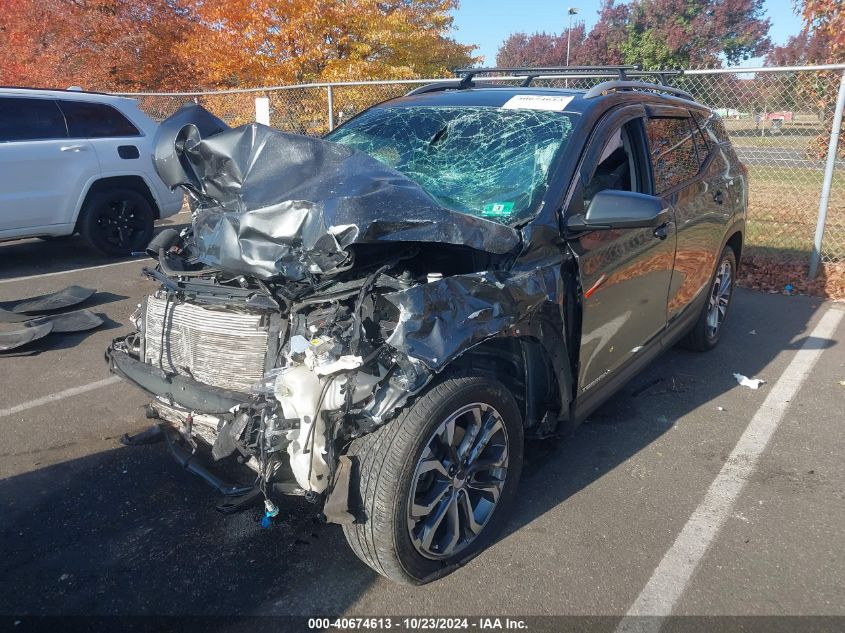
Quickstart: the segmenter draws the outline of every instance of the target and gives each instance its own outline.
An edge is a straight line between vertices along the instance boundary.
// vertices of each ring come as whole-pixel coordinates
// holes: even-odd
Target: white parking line
[[[32,408],[58,401],[110,385],[120,381],[119,376],[111,376],[111,377],[76,387],[71,388],[5,409],[0,409],[0,418],[9,416]]]
[[[654,633],[660,630],[664,616],[668,616],[687,586],[698,564],[720,529],[751,474],[761,454],[782,420],[790,402],[799,390],[823,351],[822,346],[825,342],[831,340],[843,316],[843,311],[835,308],[827,311],[797,352],[752,419],[705,496],[653,573],[650,579],[616,629],[617,633]]]
[[[5,279],[0,280],[0,284],[30,280],[67,274],[105,268],[146,261],[146,258],[139,258],[123,261],[93,266],[83,267],[74,269],[45,273]]]

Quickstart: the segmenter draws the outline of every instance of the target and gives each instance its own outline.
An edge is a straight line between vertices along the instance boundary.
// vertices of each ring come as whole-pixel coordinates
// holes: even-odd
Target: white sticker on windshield
[[[508,100],[502,107],[502,109],[525,109],[555,111],[563,111],[569,103],[573,100],[573,96],[545,95],[517,95]]]

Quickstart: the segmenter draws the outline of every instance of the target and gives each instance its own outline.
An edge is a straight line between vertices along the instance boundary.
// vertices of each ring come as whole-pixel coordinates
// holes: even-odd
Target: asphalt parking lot
[[[106,324],[95,332],[49,337],[0,361],[0,629],[27,615],[320,615],[611,616],[611,631],[622,615],[845,615],[845,432],[845,329],[845,306],[815,299],[738,291],[721,347],[708,354],[671,350],[590,418],[572,437],[529,446],[519,501],[503,535],[493,547],[455,574],[423,588],[397,586],[371,572],[348,549],[338,526],[321,524],[305,500],[290,499],[271,528],[261,529],[256,511],[225,517],[215,511],[216,494],[195,477],[179,469],[162,445],[122,447],[117,438],[148,427],[142,409],[146,396],[110,378],[102,354],[110,339],[128,330],[128,316],[152,284],[139,275],[145,260],[113,261],[98,258],[75,238],[45,243],[33,240],[0,244],[0,302],[42,294],[74,283],[100,291],[86,306],[106,317]],[[737,385],[733,372],[767,381],[758,391]]]

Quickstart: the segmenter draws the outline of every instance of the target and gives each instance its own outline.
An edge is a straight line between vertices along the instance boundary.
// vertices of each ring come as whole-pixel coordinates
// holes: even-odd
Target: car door
[[[726,224],[732,218],[732,207],[722,168],[717,157],[711,155],[695,121],[687,110],[673,107],[658,106],[648,108],[649,116],[645,123],[656,194],[666,198],[674,207],[677,232],[677,246],[667,307],[667,320],[670,324],[686,315],[698,314],[700,303],[696,301],[708,285],[721,250]]]
[[[104,176],[124,173],[124,163],[133,164],[140,159],[138,140],[141,134],[137,127],[115,108],[108,104],[71,100],[59,100],[59,106],[64,114],[67,123],[69,139],[84,139],[92,145],[99,159]],[[145,166],[149,164],[149,160],[146,156],[147,160]]]
[[[666,326],[666,309],[675,249],[674,225],[670,221],[657,228],[630,228],[594,231],[566,236],[577,261],[582,291],[582,309],[577,396],[583,400],[607,378],[626,364],[644,356],[647,349],[659,346],[659,336]],[[566,212],[567,216],[588,211],[591,198],[600,191],[610,189],[650,193],[652,188],[644,129],[645,109],[639,105],[625,107],[608,115],[593,133],[580,168],[579,180]]]
[[[11,96],[0,96],[0,235],[11,236],[26,234],[31,230],[70,222],[85,184],[99,172],[99,163],[91,145],[85,140],[69,139],[64,118],[54,99]]]

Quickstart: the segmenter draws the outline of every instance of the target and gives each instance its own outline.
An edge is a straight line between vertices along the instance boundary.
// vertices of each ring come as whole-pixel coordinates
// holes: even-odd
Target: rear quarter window
[[[698,172],[700,166],[689,118],[649,118],[646,123],[646,129],[649,145],[649,154],[654,174],[655,187],[656,193],[661,194],[694,177]]]
[[[7,142],[56,139],[67,138],[67,131],[63,115],[55,101],[51,99],[42,99],[11,97],[0,97],[0,142]]]
[[[723,121],[717,114],[713,113],[708,116],[695,112],[694,116],[698,125],[710,143],[717,144],[729,143],[730,141],[728,134]]]
[[[60,101],[60,106],[65,115],[67,121],[68,133],[71,138],[98,138],[140,136],[139,130],[126,117],[113,107],[105,104],[91,103],[79,101]]]

